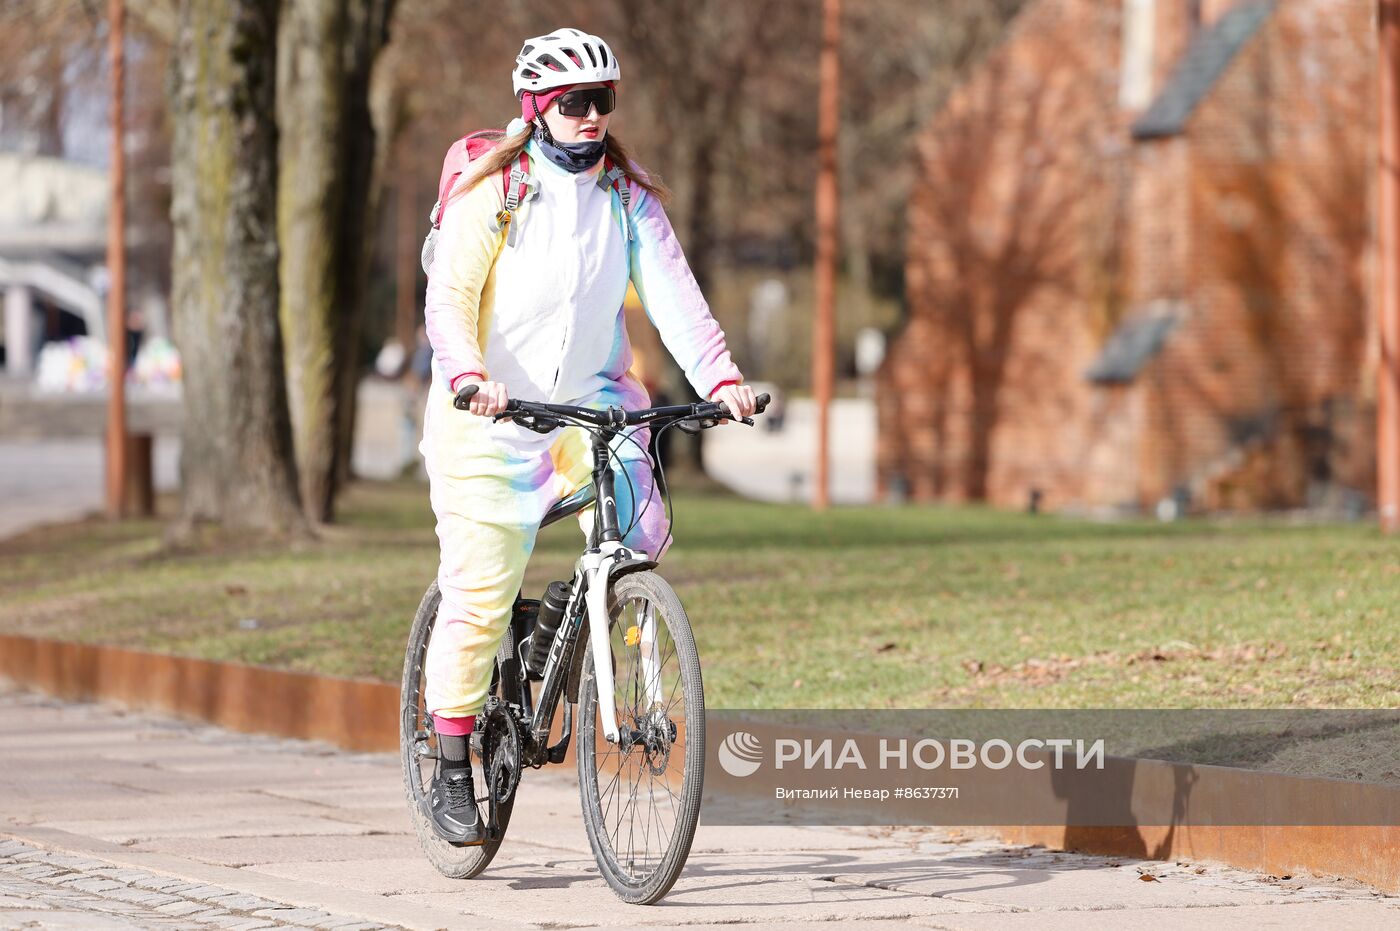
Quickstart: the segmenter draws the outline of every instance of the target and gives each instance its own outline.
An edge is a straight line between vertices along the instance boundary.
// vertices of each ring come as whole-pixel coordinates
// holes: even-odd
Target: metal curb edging
[[[117,702],[133,710],[158,711],[180,717],[197,719],[237,731],[325,741],[356,752],[397,752],[399,685],[372,680],[334,677],[238,663],[209,660],[18,635],[0,634],[0,678],[62,699]]]

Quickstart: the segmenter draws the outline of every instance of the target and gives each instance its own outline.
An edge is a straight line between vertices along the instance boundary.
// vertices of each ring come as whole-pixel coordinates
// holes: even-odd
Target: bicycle
[[[554,632],[539,623],[542,600],[518,596],[498,653],[486,702],[470,742],[486,837],[480,845],[458,846],[440,838],[433,829],[427,792],[438,753],[432,718],[423,707],[423,663],[441,599],[436,580],[429,587],[416,613],[407,645],[401,693],[401,754],[410,812],[418,839],[428,858],[445,877],[466,879],[480,874],[493,859],[505,835],[523,769],[564,762],[574,730],[574,705],[578,705],[578,743],[575,751],[586,832],[601,873],[618,896],[631,904],[654,904],[669,891],[686,863],[698,819],[705,763],[704,701],[700,662],[685,609],[648,554],[625,547],[616,507],[612,444],[629,427],[651,426],[654,438],[673,426],[692,433],[732,418],[724,404],[710,402],[627,411],[616,407],[596,409],[512,400],[494,420],[507,419],[540,433],[580,426],[592,434],[593,471],[590,483],[549,509],[542,528],[595,505],[593,526],[570,583],[552,583],[565,603]],[[464,411],[477,385],[467,385],[453,402]],[[558,741],[548,740],[562,698],[563,717]],[[765,410],[770,396],[759,395],[756,414]],[[664,469],[658,464],[658,486],[664,496]],[[650,804],[643,817],[639,803],[644,794]],[[650,850],[653,836],[661,842],[659,851]],[[606,651],[611,662],[597,662]]]

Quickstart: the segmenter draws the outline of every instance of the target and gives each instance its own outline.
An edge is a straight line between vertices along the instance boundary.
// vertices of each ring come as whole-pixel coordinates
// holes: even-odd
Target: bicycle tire
[[[460,847],[439,838],[422,806],[423,775],[421,761],[417,754],[421,697],[423,686],[423,659],[441,601],[438,585],[435,580],[427,590],[416,613],[406,648],[400,703],[401,760],[410,816],[420,846],[430,862],[443,876],[453,879],[470,879],[484,871],[497,853],[508,826],[516,794],[497,807],[502,837],[476,846]],[[487,783],[483,775],[476,778],[479,794]],[[486,815],[486,806],[479,801],[483,819]]]
[[[673,809],[678,803],[673,831],[664,851],[658,855],[656,868],[639,877],[623,863],[619,830],[619,843],[614,844],[606,819],[612,808],[617,806],[616,796],[606,803],[607,787],[600,786],[597,717],[597,690],[590,639],[580,687],[579,718],[576,752],[582,806],[587,835],[601,873],[619,898],[631,904],[652,905],[669,891],[682,872],[692,844],[700,810],[705,762],[704,706],[700,662],[686,613],[670,584],[652,571],[640,571],[623,576],[614,584],[610,599],[610,644],[617,627],[617,616],[630,602],[641,597],[656,606],[675,649],[678,681],[685,701],[682,783],[679,793],[670,792]],[[639,785],[632,786],[633,801],[628,803],[636,819],[635,798]],[[607,750],[607,754],[618,752],[620,778],[624,757],[621,751]],[[671,757],[668,749],[664,776],[671,772]],[[618,707],[619,727],[624,726],[624,708]],[[654,793],[655,783],[649,778],[647,793]],[[646,826],[649,851],[651,821]],[[626,665],[617,662],[615,645],[613,659],[615,667]],[[635,848],[626,857],[635,862]]]

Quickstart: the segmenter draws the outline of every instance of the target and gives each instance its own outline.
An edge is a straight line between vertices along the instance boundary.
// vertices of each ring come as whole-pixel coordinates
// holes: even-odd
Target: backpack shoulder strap
[[[502,186],[503,208],[496,214],[494,228],[496,232],[506,230],[507,245],[514,247],[516,241],[516,225],[513,221],[520,205],[538,190],[529,171],[530,164],[528,155],[522,151],[516,167],[508,166],[502,168]]]
[[[625,232],[629,240],[633,238],[633,232],[631,216],[631,189],[623,169],[615,164],[611,159],[605,156],[602,169],[599,173],[598,186],[606,190],[611,189],[617,192],[622,205],[623,223]]]
[[[602,170],[599,175],[598,186],[604,188],[611,188],[617,191],[625,210],[630,211],[631,203],[631,195],[630,184],[626,183],[626,173],[609,158],[605,156]]]

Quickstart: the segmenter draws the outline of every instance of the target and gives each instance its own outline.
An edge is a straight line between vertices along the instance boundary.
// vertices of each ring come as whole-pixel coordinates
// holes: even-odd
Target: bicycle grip
[[[459,410],[465,411],[469,409],[469,400],[478,392],[480,387],[479,383],[469,383],[461,387],[456,393],[453,403],[455,408]]]
[[[771,400],[769,393],[763,393],[756,396],[754,414],[762,414]],[[735,418],[729,410],[727,406],[724,402],[717,402],[723,416],[727,419],[740,420],[747,420],[747,418]]]

